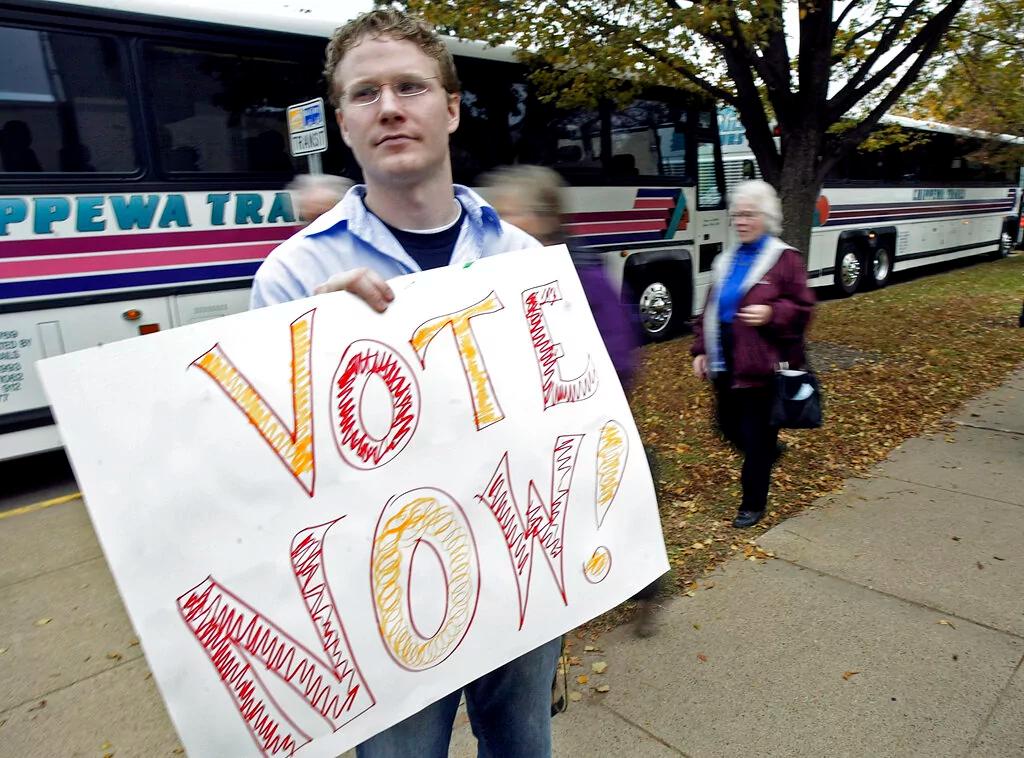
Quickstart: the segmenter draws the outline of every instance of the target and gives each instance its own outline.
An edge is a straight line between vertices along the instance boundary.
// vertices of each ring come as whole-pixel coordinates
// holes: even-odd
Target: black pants
[[[774,397],[774,387],[769,383],[766,387],[732,389],[733,349],[734,345],[732,325],[723,323],[720,327],[721,343],[727,371],[715,377],[716,413],[718,427],[724,437],[744,455],[741,475],[742,501],[738,510],[760,512],[766,509],[772,467],[779,456],[778,429],[770,423]]]
[[[778,456],[778,429],[770,424],[774,393],[772,386],[736,389],[731,387],[731,375],[725,374],[715,378],[716,410],[718,427],[725,438],[743,454],[743,461],[741,474],[742,500],[739,511],[762,511],[766,508],[772,468]]]

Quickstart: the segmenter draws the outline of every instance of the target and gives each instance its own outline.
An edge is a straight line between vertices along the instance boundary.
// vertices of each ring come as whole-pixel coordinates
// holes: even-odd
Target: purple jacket
[[[737,319],[733,323],[733,388],[764,386],[770,382],[780,362],[787,361],[792,369],[805,366],[804,335],[810,321],[815,301],[812,291],[808,287],[804,262],[800,253],[774,239],[775,250],[767,245],[759,255],[773,255],[778,257],[765,271],[758,271],[756,262],[751,274],[757,279],[744,284],[750,285],[740,301],[740,308],[750,305],[768,305],[772,307],[771,322],[759,327],[745,325]],[[708,354],[711,350],[710,340],[718,338],[717,301],[720,286],[728,274],[734,256],[732,252],[718,256],[713,265],[713,281],[708,293],[703,315],[696,320],[694,327],[695,338],[690,351],[695,356]]]
[[[636,370],[636,349],[639,343],[636,326],[608,280],[599,260],[593,262],[574,254],[576,269],[596,323],[617,373],[624,389],[628,391]]]

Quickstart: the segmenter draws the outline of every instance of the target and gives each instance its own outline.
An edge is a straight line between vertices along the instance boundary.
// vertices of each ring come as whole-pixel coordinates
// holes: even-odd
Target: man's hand
[[[767,305],[750,305],[742,308],[738,311],[737,315],[741,322],[750,326],[761,326],[768,323],[772,319],[773,310],[771,306]]]
[[[699,355],[694,357],[693,362],[693,372],[695,377],[702,380],[706,380],[708,377],[707,364],[707,359],[706,355]]]
[[[381,276],[369,268],[357,268],[333,276],[315,289],[315,294],[322,294],[341,291],[349,292],[360,298],[376,311],[382,313],[394,299],[394,294],[391,288]]]

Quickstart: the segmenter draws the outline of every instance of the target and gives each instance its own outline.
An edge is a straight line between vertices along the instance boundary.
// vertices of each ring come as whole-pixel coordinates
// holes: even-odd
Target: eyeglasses
[[[439,79],[439,76],[423,77],[408,76],[391,83],[371,84],[360,84],[352,86],[343,93],[344,100],[352,105],[361,107],[371,105],[379,101],[384,87],[390,87],[393,93],[400,97],[412,97],[426,93],[430,89],[428,81],[432,79]]]
[[[729,214],[730,218],[734,220],[743,219],[751,219],[759,217],[763,215],[760,211],[736,211]]]

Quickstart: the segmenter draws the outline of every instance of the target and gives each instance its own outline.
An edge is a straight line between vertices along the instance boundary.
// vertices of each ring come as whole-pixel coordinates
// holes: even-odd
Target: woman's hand
[[[699,355],[694,357],[693,362],[693,372],[695,377],[702,380],[706,380],[708,378],[707,365],[707,359],[706,355]]]
[[[751,326],[761,326],[770,322],[774,311],[770,305],[750,305],[742,308],[737,312],[737,316],[742,323]]]

